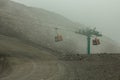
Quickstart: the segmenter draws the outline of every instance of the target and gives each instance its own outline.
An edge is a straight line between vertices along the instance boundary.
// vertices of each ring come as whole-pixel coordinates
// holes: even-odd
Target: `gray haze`
[[[120,19],[120,9],[119,9],[120,7],[119,2],[120,4],[120,0],[13,0],[15,1],[23,3],[29,6],[32,6],[41,8],[56,12],[57,13],[61,14],[70,19],[76,22],[78,22],[82,24],[88,25],[92,27],[98,27],[96,28],[104,34],[116,41],[120,43],[119,37],[120,31],[119,33],[120,27],[119,27],[120,25],[119,23]]]

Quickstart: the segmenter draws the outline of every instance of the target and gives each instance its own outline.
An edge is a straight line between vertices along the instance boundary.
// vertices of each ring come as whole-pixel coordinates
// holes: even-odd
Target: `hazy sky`
[[[15,0],[13,1],[17,1],[25,4],[29,6],[31,6],[43,8],[48,10],[53,11],[57,13],[61,14],[70,19],[74,21],[79,22],[83,24],[89,25],[94,27],[98,27],[96,28],[101,32],[114,40],[115,40],[120,43],[120,42],[119,38],[120,40],[119,34],[120,36],[120,30],[119,32],[120,28],[120,0]]]

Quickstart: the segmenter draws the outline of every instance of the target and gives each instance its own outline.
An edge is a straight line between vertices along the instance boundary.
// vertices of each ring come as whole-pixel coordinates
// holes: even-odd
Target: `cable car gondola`
[[[57,36],[55,36],[55,42],[63,41],[63,39],[62,35],[57,34]]]
[[[93,40],[93,45],[100,45],[100,40],[96,38],[94,39]]]
[[[61,36],[58,32],[58,28],[55,28],[57,35],[55,37],[55,42],[63,41],[63,39],[62,34]]]

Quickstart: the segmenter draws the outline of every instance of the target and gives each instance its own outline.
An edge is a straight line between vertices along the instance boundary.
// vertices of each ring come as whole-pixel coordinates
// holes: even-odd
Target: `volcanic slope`
[[[18,39],[28,41],[33,43],[50,49],[56,51],[60,52],[64,54],[69,53],[79,54],[86,53],[87,41],[85,36],[76,34],[75,31],[79,29],[84,27],[83,25],[79,25],[75,23],[61,15],[43,9],[30,7],[26,6],[22,4],[18,3],[8,0],[0,0],[1,5],[2,4],[0,8],[0,34],[2,35],[6,35],[6,36],[18,38]],[[119,47],[115,42],[108,38],[104,36],[100,38],[101,41],[101,45],[97,46],[92,46],[92,53],[116,53],[120,52]],[[55,36],[57,35],[56,32],[55,28],[61,28],[63,29],[58,29],[58,33],[62,35],[63,37],[63,41],[61,42],[56,43],[54,39]]]

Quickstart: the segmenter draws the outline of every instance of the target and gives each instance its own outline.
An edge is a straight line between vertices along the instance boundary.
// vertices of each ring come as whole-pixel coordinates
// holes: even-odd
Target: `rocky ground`
[[[78,55],[80,53],[86,53],[86,46],[84,45],[87,45],[85,36],[75,34],[75,31],[79,28],[86,27],[82,25],[78,25],[70,20],[66,18],[61,15],[48,11],[42,9],[34,8],[29,7],[18,3],[13,2],[9,0],[0,0],[0,80],[120,80],[120,54],[114,54],[120,52],[119,46],[115,42],[104,36],[100,38],[101,42],[101,46],[92,46],[92,53],[97,53],[97,52],[101,53],[105,52],[110,53],[115,53],[113,54],[106,54]],[[64,38],[63,42],[57,43],[53,40],[56,34],[56,32],[54,28],[61,28],[59,32]],[[69,31],[67,31],[61,30],[65,29]],[[53,51],[57,51],[58,52],[53,52]],[[73,55],[73,54],[77,54],[77,55]],[[52,51],[49,50],[51,49]]]
[[[98,54],[96,55],[78,55],[62,56],[57,59],[54,58],[50,60],[42,60],[33,58],[25,57],[12,57],[8,57],[8,59],[12,67],[11,70],[12,68],[11,72],[9,69],[9,74],[0,78],[0,80],[120,80],[120,55],[118,54]]]
[[[0,80],[120,80],[120,54],[93,54],[89,55],[85,54],[75,54],[77,55],[69,54],[63,54],[46,49],[39,46],[34,45],[24,41],[14,38],[13,38],[6,36],[2,36],[1,34],[0,39]]]

